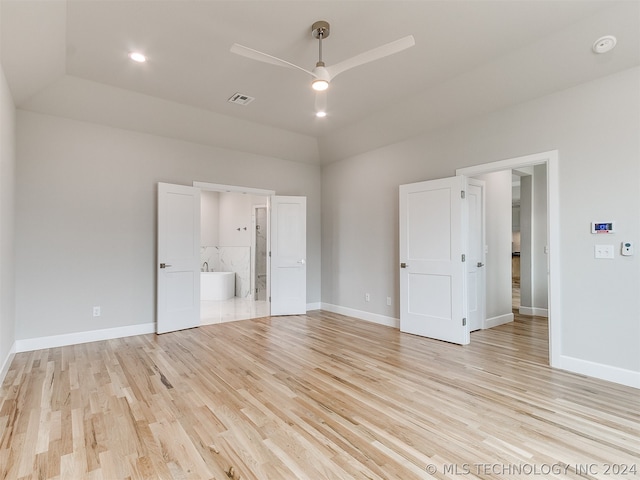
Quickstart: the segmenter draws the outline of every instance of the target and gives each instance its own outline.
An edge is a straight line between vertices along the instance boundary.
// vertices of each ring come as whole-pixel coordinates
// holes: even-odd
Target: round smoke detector
[[[608,52],[612,50],[616,45],[617,41],[616,37],[609,35],[600,38],[594,42],[592,48],[595,53],[600,54]]]

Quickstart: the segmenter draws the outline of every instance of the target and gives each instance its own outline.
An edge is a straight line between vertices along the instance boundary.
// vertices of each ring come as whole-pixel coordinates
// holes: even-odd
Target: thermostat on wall
[[[609,234],[615,232],[614,226],[614,222],[613,221],[609,222],[591,222],[591,234]]]

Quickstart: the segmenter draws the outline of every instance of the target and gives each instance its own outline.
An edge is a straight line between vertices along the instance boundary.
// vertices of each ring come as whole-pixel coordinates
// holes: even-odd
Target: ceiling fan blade
[[[236,54],[255,60],[274,65],[289,68],[297,69],[315,77],[315,76],[312,72],[305,69],[294,64],[273,56],[236,43],[231,46],[230,51]]]
[[[332,80],[334,78],[339,74],[354,67],[380,59],[389,55],[394,54],[411,47],[415,45],[415,41],[414,36],[410,35],[362,53],[334,65],[326,67]]]

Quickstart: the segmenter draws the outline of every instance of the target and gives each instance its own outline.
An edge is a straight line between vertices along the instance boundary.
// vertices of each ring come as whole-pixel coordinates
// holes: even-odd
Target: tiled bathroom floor
[[[201,302],[201,325],[229,322],[230,321],[264,317],[269,315],[269,303],[265,301],[253,301],[237,297],[231,299],[222,301],[205,301]]]

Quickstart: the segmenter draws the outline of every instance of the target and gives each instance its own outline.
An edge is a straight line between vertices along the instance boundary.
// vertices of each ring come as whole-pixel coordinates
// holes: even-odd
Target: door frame
[[[277,194],[274,190],[261,189],[248,187],[226,185],[222,184],[217,184],[206,182],[193,181],[192,186],[204,191],[209,191],[229,193],[239,193],[270,197]]]
[[[487,328],[486,315],[486,213],[485,209],[486,199],[486,182],[470,177],[466,177],[465,182],[465,189],[467,192],[467,199],[470,198],[469,186],[473,185],[481,189],[481,194],[480,198],[481,204],[480,219],[479,223],[480,227],[479,238],[481,246],[480,258],[479,261],[483,264],[482,267],[476,267],[479,279],[479,290],[476,291],[479,303],[479,309],[480,325],[473,331],[474,326],[469,320],[470,332]],[[467,251],[470,262],[472,259],[470,253],[472,248],[469,243],[471,240],[471,217],[472,213],[467,203],[467,232],[468,238]],[[469,265],[467,265],[467,278],[468,274]],[[467,290],[469,287],[469,283],[467,283]],[[470,319],[469,310],[467,314]],[[470,300],[467,295],[467,302]]]
[[[560,262],[560,225],[559,202],[560,195],[559,186],[559,160],[558,149],[524,156],[506,159],[464,168],[456,169],[456,175],[463,175],[468,177],[529,166],[546,164],[547,170],[547,243],[549,247],[547,256],[548,290],[549,363],[551,367],[561,368],[561,339],[562,330],[560,281],[561,277]]]

